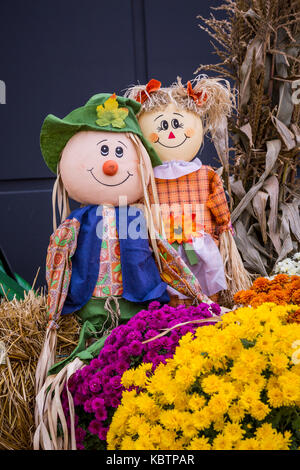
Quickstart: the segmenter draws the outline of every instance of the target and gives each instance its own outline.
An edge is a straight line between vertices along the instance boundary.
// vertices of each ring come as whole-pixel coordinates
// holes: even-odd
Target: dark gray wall
[[[198,64],[216,61],[207,34],[198,28],[197,13],[208,17],[211,6],[218,6],[222,1],[175,0],[11,0],[1,3],[0,54],[0,79],[6,83],[6,104],[0,106],[0,206],[1,212],[0,241],[14,270],[31,283],[34,279],[37,269],[41,267],[37,285],[44,285],[44,267],[46,250],[52,229],[51,194],[54,178],[44,163],[39,148],[39,133],[44,118],[49,112],[61,117],[88,100],[93,94],[101,92],[114,92],[121,94],[125,87],[138,82],[144,83],[151,78],[157,78],[167,85],[180,76],[186,81],[191,78]],[[201,158],[206,163],[216,164],[215,153],[210,143],[206,143]]]

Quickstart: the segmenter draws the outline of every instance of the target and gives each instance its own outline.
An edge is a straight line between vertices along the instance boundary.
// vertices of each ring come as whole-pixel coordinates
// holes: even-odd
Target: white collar
[[[169,161],[164,162],[163,164],[155,167],[154,170],[154,174],[155,178],[162,179],[176,179],[182,176],[189,174],[198,170],[201,168],[202,164],[201,160],[198,158],[196,158],[192,161],[188,162],[179,160]]]

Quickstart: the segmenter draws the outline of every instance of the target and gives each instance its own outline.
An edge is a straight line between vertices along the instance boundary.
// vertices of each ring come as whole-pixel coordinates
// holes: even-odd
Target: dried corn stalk
[[[224,169],[224,181],[231,199],[232,221],[237,233],[236,242],[245,262],[245,266],[254,272],[265,275],[271,272],[276,262],[282,259],[293,250],[299,250],[300,238],[300,184],[296,174],[299,169],[300,145],[300,0],[226,0],[223,5],[214,9],[223,11],[223,19],[217,19],[212,13],[209,19],[198,17],[203,21],[200,25],[212,38],[212,43],[220,62],[212,65],[200,65],[196,72],[211,71],[221,76],[229,77],[238,91],[237,114],[229,121],[229,128],[234,145],[232,157],[227,175],[223,157],[221,161]]]

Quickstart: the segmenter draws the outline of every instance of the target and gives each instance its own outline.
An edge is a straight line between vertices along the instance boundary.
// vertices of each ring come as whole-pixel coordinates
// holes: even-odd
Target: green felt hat
[[[53,173],[57,174],[57,165],[60,159],[61,153],[67,143],[72,136],[78,132],[87,130],[98,131],[125,132],[130,132],[136,134],[141,140],[149,155],[153,167],[163,164],[151,145],[142,134],[136,115],[140,111],[141,104],[131,99],[105,93],[93,95],[85,105],[74,110],[62,119],[50,114],[46,117],[42,126],[40,137],[40,142],[42,154],[47,165]]]

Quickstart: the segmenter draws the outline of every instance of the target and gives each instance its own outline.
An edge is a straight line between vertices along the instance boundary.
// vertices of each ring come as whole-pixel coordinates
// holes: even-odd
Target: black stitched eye
[[[178,119],[172,119],[171,123],[173,128],[176,129],[180,126]]]
[[[169,126],[167,121],[166,120],[162,120],[164,121],[161,121],[161,127],[163,130],[167,130]]]
[[[101,148],[101,153],[103,156],[107,156],[109,152],[109,147],[106,145],[102,145]]]
[[[123,155],[123,149],[122,147],[118,147],[115,149],[115,153],[116,157],[121,158]]]

